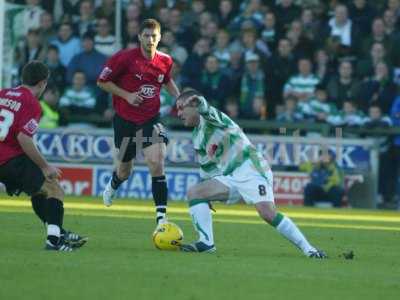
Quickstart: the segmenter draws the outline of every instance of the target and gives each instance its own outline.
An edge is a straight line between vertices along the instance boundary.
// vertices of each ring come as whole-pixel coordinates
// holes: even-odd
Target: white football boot
[[[112,201],[114,197],[115,199],[116,194],[116,190],[113,189],[111,185],[111,180],[113,179],[110,179],[110,180],[107,184],[103,192],[103,201],[104,205],[108,207],[112,205]]]

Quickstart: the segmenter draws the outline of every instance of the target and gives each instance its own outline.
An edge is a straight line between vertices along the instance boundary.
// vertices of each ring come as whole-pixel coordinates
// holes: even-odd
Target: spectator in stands
[[[107,59],[107,57],[99,52],[94,48],[94,40],[93,36],[89,32],[82,37],[82,45],[83,51],[73,57],[67,68],[67,81],[70,85],[72,82],[73,76],[78,70],[82,71],[85,75],[87,82],[87,84],[93,88],[96,86],[96,82],[99,75]]]
[[[182,65],[184,64],[188,56],[188,54],[185,48],[179,45],[176,41],[175,34],[168,30],[163,32],[162,36],[161,41],[163,45],[168,47],[169,49],[169,54],[173,57],[175,61],[177,61]]]
[[[191,86],[194,82],[198,82],[200,78],[200,71],[204,65],[205,60],[206,56],[210,53],[210,44],[207,39],[201,38],[196,43],[193,48],[192,53],[188,57],[183,67],[183,86]]]
[[[246,28],[241,31],[240,40],[236,40],[232,45],[232,47],[238,47],[244,54],[249,53],[256,53],[259,57],[260,59],[260,63],[264,66],[266,62],[266,58],[270,56],[270,52],[266,44],[263,44],[257,43],[257,32],[254,28],[250,27],[251,28]]]
[[[384,11],[383,16],[383,20],[384,22],[386,35],[392,38],[396,35],[397,31],[396,25],[397,21],[397,17],[395,15],[392,10],[387,9],[387,10]]]
[[[394,191],[393,187],[397,179],[393,180],[397,173],[393,170],[392,165],[391,156],[389,151],[390,147],[390,137],[379,134],[368,134],[367,136],[375,139],[377,145],[379,145],[379,162],[378,185],[378,192],[383,202],[382,206],[384,206],[391,201],[392,196]],[[364,122],[364,127],[369,129],[380,128],[387,128],[392,126],[392,121],[389,116],[383,115],[379,103],[374,102],[370,105],[369,110],[368,116]]]
[[[374,44],[377,43],[381,43],[387,54],[391,53],[392,43],[391,38],[386,34],[385,25],[385,24],[382,18],[378,17],[373,20],[371,33],[370,35],[366,35],[361,44],[362,48],[361,47],[360,55],[364,54],[365,49],[371,49]]]
[[[221,69],[224,69],[228,67],[230,60],[230,52],[228,48],[230,39],[230,37],[229,32],[224,29],[220,29],[216,37],[216,41],[215,46],[213,50],[213,54],[218,60]]]
[[[370,49],[370,56],[367,58],[360,60],[357,65],[357,74],[359,78],[364,79],[368,78],[374,74],[374,69],[375,67],[378,63],[387,61],[386,55],[386,51],[383,44],[378,42],[377,42],[373,44],[372,45]]]
[[[46,56],[46,49],[41,42],[40,38],[39,29],[30,29],[27,34],[25,42],[20,45],[23,47],[17,48],[17,54],[16,52],[18,64],[22,67],[28,62],[32,60],[37,60],[44,61]]]
[[[58,107],[59,102],[60,98],[60,93],[56,86],[51,85],[46,88],[41,100],[40,103],[42,110],[42,116],[40,120],[39,127],[42,128],[49,129],[58,128],[61,124],[61,116]]]
[[[283,88],[285,84],[289,79],[296,71],[295,65],[296,65],[295,59],[292,53],[291,43],[288,39],[284,38],[279,40],[277,49],[268,60],[265,74],[266,74],[267,97],[268,101],[268,114],[273,116],[275,109],[276,105],[283,103],[282,94]]]
[[[108,20],[110,28],[110,32],[114,31],[113,30],[113,27],[115,23],[115,16],[116,12],[115,9],[116,5],[115,4],[115,0],[101,0],[101,5],[96,8],[95,11],[95,16],[96,20],[102,19],[104,18]]]
[[[305,187],[304,192],[304,206],[313,206],[318,202],[330,202],[333,206],[338,208],[342,206],[342,201],[344,194],[344,177],[342,171],[335,161],[336,155],[330,150],[328,151],[324,150],[320,155],[319,160],[315,163],[308,162],[301,165],[299,170],[309,173],[310,181]]]
[[[140,24],[139,22],[135,20],[128,21],[125,27],[125,31],[124,29],[122,33],[123,44],[123,48],[127,48],[128,44],[133,43],[138,43],[138,37],[140,30]]]
[[[203,37],[209,39],[213,41],[215,40],[219,29],[217,22],[214,20],[212,20],[205,25],[205,26],[200,28],[200,33],[201,37]]]
[[[256,104],[256,98],[264,99],[265,91],[265,77],[264,73],[261,69],[259,56],[255,53],[247,52],[245,56],[245,60],[246,66],[241,82],[240,99],[239,107],[240,117],[249,119],[254,118],[260,118],[261,112],[260,110],[256,111],[255,109],[260,109],[264,103],[259,104],[259,103]],[[258,102],[261,100],[257,100]]]
[[[299,6],[295,5],[293,0],[282,0],[277,4],[274,10],[278,23],[278,27],[283,29],[281,30],[288,30],[290,25],[294,20],[299,18],[301,14],[301,9]]]
[[[196,42],[195,38],[195,34],[192,32],[192,28],[190,27],[186,27],[182,26],[182,14],[180,10],[175,8],[170,10],[169,18],[167,26],[164,30],[168,29],[172,32],[174,33],[177,43],[181,45],[187,49],[191,49],[195,42]]]
[[[338,67],[338,75],[331,78],[328,82],[326,86],[327,91],[330,102],[331,101],[338,107],[342,107],[344,101],[354,99],[358,97],[360,90],[360,82],[354,78],[353,73],[353,66],[351,62],[347,60],[343,60]]]
[[[223,0],[219,2],[218,13],[217,11],[218,22],[220,26],[220,28],[228,28],[235,16],[235,13],[232,1],[230,0]]]
[[[393,82],[391,77],[389,73],[388,65],[384,62],[380,62],[375,65],[375,69],[374,76],[370,78],[361,84],[359,98],[359,105],[361,109],[365,112],[367,112],[369,105],[373,102],[378,102],[384,114],[389,114],[394,100],[397,94],[397,87]]]
[[[239,107],[237,99],[234,97],[229,97],[226,101],[224,111],[229,117],[233,119],[237,119],[239,116]]]
[[[332,103],[327,101],[328,99],[327,92],[321,84],[316,86],[315,97],[308,100],[300,100],[296,106],[296,110],[298,114],[302,116],[302,119],[306,120],[317,121],[325,121],[328,116],[333,115],[337,113],[337,107]]]
[[[48,84],[57,86],[61,93],[64,91],[66,84],[66,69],[62,64],[60,60],[58,47],[53,45],[48,46],[47,55],[45,62],[49,68],[51,76],[50,76]]]
[[[277,106],[276,116],[276,120],[278,121],[287,122],[291,122],[302,121],[302,115],[298,114],[297,110],[296,109],[296,105],[297,101],[295,97],[291,96],[289,96],[285,99],[284,103],[284,106]]]
[[[320,29],[321,25],[319,21],[315,19],[313,10],[310,8],[304,8],[302,11],[300,19],[301,21],[304,34],[304,36],[310,40],[314,41],[316,38]]]
[[[396,0],[388,0],[386,4],[386,8],[390,10],[394,13],[396,17],[400,17],[400,1]]]
[[[329,20],[327,29],[326,30],[326,36],[334,38],[334,37],[338,37],[341,49],[349,55],[352,51],[350,50],[357,48],[357,31],[351,20],[349,19],[347,6],[340,4],[335,7],[334,16]]]
[[[75,30],[78,36],[82,37],[85,33],[95,34],[96,30],[96,21],[94,17],[94,9],[92,0],[81,0],[79,6],[79,16],[73,18],[73,22]]]
[[[372,102],[368,110],[368,117],[365,118],[364,122],[364,126],[367,128],[386,128],[392,126],[392,121],[388,115],[384,115],[381,108],[379,103],[377,102]]]
[[[55,0],[42,0],[42,7],[47,11],[53,15],[54,20],[57,20],[57,23],[64,22],[65,17],[76,16],[79,14],[79,1],[73,0],[61,0],[63,1],[58,0],[54,1]]]
[[[299,57],[313,57],[314,52],[315,50],[315,46],[312,40],[311,40],[305,35],[301,21],[296,20],[291,23],[287,32],[286,33],[286,38],[290,40],[292,47],[292,51],[297,60]]]
[[[71,87],[67,88],[60,100],[60,106],[65,114],[69,123],[70,121],[70,117],[74,114],[74,118],[77,123],[87,123],[87,116],[95,114],[96,102],[95,94],[86,84],[86,78],[84,73],[80,71],[76,71],[73,76],[72,85]]]
[[[200,80],[195,86],[207,99],[211,104],[219,109],[223,109],[224,105],[224,102],[230,93],[230,85],[228,77],[220,70],[218,59],[214,55],[210,55],[205,59],[205,64],[203,70],[201,74]]]
[[[234,18],[231,24],[229,29],[236,33],[241,30],[244,23],[248,23],[258,30],[262,29],[263,23],[263,16],[261,4],[261,0],[251,0],[242,3],[243,7],[242,8],[242,12]]]
[[[329,57],[326,51],[326,50],[322,49],[318,49],[315,53],[314,64],[314,71],[315,75],[319,78],[321,83],[326,84],[329,79],[333,73],[331,69],[331,63],[329,59]]]
[[[56,31],[54,22],[53,17],[51,14],[45,11],[41,14],[40,21],[40,26],[39,31],[40,35],[40,39],[43,44],[47,46],[49,43],[56,39],[57,35],[57,31]]]
[[[40,0],[25,0],[26,5],[24,9],[15,16],[13,29],[14,37],[17,39],[26,35],[30,29],[39,29],[40,25],[40,18],[44,11],[40,5]]]
[[[161,24],[161,28],[165,28],[164,29],[168,27],[169,20],[170,18],[170,9],[167,7],[160,6],[157,12],[157,19],[160,23]]]
[[[73,31],[71,23],[64,23],[60,25],[58,32],[58,38],[50,43],[58,47],[60,60],[63,66],[67,67],[73,56],[81,52],[81,47],[79,39],[73,36]]]
[[[391,168],[394,172],[392,178],[395,178],[395,182],[392,183],[392,191],[400,191],[399,181],[400,175],[400,135],[396,135],[393,140],[393,144],[390,151],[391,163]],[[400,96],[397,96],[392,106],[390,114],[394,127],[400,128]],[[399,193],[396,197],[400,197]],[[397,200],[400,201],[400,198]],[[400,202],[397,203],[400,204]]]
[[[353,0],[349,7],[349,14],[350,18],[355,26],[360,29],[362,34],[365,35],[370,33],[369,27],[371,29],[371,21],[373,20],[377,13],[374,7],[366,0]]]
[[[320,79],[312,73],[312,64],[309,58],[301,58],[298,62],[298,69],[299,73],[296,75],[291,77],[285,85],[284,88],[284,97],[293,96],[298,100],[310,99],[315,96],[314,94],[316,86],[320,83]]]
[[[341,110],[336,113],[328,115],[319,115],[319,119],[325,121],[331,125],[335,126],[354,127],[362,126],[364,124],[365,114],[357,108],[357,105],[355,101],[345,100],[343,104],[342,110]]]
[[[231,87],[232,95],[238,96],[240,94],[240,90],[242,75],[244,71],[243,56],[241,50],[237,48],[234,47],[230,49],[230,61],[226,71],[227,74],[231,83]]]
[[[138,4],[132,3],[130,3],[126,8],[125,12],[125,16],[124,23],[125,24],[131,21],[136,21],[140,23],[142,19],[142,13],[141,8]]]
[[[99,52],[108,57],[110,56],[119,50],[119,45],[117,45],[116,39],[114,35],[111,34],[111,28],[109,22],[107,18],[99,18],[97,21],[97,34],[96,34],[94,39],[95,49]]]
[[[195,1],[191,1],[191,4],[189,9],[183,14],[182,21],[183,26],[188,27],[193,26],[197,26],[199,23],[199,16],[204,12],[206,8],[205,4],[203,0],[193,0]]]
[[[269,11],[265,13],[263,23],[263,27],[261,33],[261,40],[267,45],[269,50],[271,51],[275,51],[276,45],[279,39],[280,35],[280,34],[277,29],[276,22],[276,18],[273,12]]]

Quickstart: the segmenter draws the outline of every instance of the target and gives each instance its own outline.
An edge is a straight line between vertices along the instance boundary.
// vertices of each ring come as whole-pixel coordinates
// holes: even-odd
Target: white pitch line
[[[315,212],[286,212],[287,215],[294,218],[300,218],[312,220],[331,220],[354,221],[370,221],[377,222],[400,223],[400,216],[383,216],[354,214],[349,215],[333,214],[322,214]],[[150,213],[154,212],[154,206],[138,205],[114,205],[111,207],[106,207],[102,204],[94,203],[70,203],[66,202],[65,207],[69,209],[94,210],[109,211],[117,212],[121,211],[128,212],[139,212]],[[218,208],[216,215],[229,216],[254,217],[258,217],[258,214],[254,211],[235,209],[236,210]],[[0,207],[30,207],[30,203],[26,201],[0,200]],[[188,208],[169,207],[168,210],[169,213],[184,214],[188,214]]]
[[[302,227],[329,228],[342,229],[374,230],[381,231],[400,231],[400,227],[381,226],[369,225],[343,224],[312,223],[302,222],[296,222],[296,224]],[[146,215],[125,214],[111,213],[113,214],[102,213],[97,210],[77,211],[79,210],[69,210],[68,215],[91,217],[119,218],[136,219],[154,219],[154,216]],[[240,224],[257,225],[261,225],[265,226],[267,224],[261,220],[242,219],[238,218],[233,219],[219,218],[219,216],[214,216],[214,222],[219,223]],[[7,208],[2,208],[0,212],[25,213],[32,213],[27,210],[19,211],[9,207]],[[184,221],[191,222],[191,219],[188,217],[178,216],[174,216],[173,219],[175,221]]]

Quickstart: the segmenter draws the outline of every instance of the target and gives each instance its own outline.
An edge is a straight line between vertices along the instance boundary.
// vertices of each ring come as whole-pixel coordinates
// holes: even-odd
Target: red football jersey
[[[34,97],[30,90],[22,86],[14,88],[0,90],[0,166],[11,159],[24,153],[17,139],[18,134],[22,132],[29,136],[33,136],[36,132],[38,128],[38,124],[41,116],[41,108],[38,99]]]
[[[173,61],[170,56],[161,52],[157,51],[153,59],[150,60],[144,57],[140,48],[136,48],[119,51],[108,60],[100,75],[98,80],[102,82],[110,81],[114,83],[119,87],[130,92],[139,92],[144,100],[139,106],[132,106],[124,99],[113,94],[113,106],[117,114],[124,119],[138,124],[142,124],[156,116],[159,112],[160,106],[160,92],[162,85],[168,83],[171,78],[171,72]]]

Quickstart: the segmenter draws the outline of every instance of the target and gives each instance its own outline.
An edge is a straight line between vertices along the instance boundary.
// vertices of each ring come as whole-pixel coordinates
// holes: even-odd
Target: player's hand
[[[156,134],[159,135],[165,136],[166,134],[166,130],[162,123],[158,123],[153,126],[153,127],[155,131]]]
[[[60,178],[62,173],[61,170],[53,166],[49,165],[42,169],[42,171],[46,179],[49,180],[59,179]]]
[[[139,93],[135,92],[133,93],[129,93],[126,98],[125,98],[128,103],[134,106],[138,106],[143,102],[143,98],[141,97]]]
[[[199,103],[199,96],[195,95],[189,97],[181,104],[182,108],[189,106],[192,106],[197,107]]]

